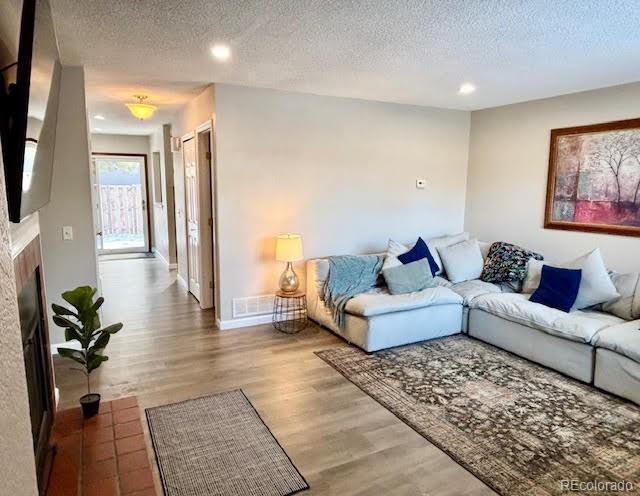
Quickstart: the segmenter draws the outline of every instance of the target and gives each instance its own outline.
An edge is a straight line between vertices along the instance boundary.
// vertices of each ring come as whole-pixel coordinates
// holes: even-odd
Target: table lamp
[[[293,293],[297,291],[299,286],[299,281],[297,276],[293,269],[292,262],[302,260],[303,256],[302,237],[298,234],[285,234],[277,236],[276,251],[276,260],[286,262],[286,267],[279,280],[279,286],[282,291],[286,293]]]

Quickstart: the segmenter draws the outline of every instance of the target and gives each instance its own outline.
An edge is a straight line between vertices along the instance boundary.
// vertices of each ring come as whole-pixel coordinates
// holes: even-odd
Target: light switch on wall
[[[419,179],[416,179],[416,188],[419,189],[425,189],[426,185],[426,179],[421,178],[417,178]]]
[[[72,226],[63,226],[62,231],[63,236],[63,240],[72,240],[73,238],[73,231]]]

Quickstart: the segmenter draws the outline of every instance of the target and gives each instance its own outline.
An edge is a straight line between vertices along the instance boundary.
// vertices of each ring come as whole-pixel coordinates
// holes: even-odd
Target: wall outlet
[[[416,188],[419,189],[425,189],[426,185],[426,179],[421,178],[417,178],[419,179],[416,179]]]
[[[62,231],[62,236],[63,240],[73,240],[73,231],[72,226],[63,226]]]

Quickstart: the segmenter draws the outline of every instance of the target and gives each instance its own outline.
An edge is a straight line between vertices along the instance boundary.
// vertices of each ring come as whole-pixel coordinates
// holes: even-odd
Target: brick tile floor
[[[114,401],[101,403],[99,415],[84,421],[79,407],[57,412],[53,432],[53,439],[57,446],[57,453],[53,461],[47,492],[47,496],[157,496],[142,426],[140,411],[136,397],[126,397]]]

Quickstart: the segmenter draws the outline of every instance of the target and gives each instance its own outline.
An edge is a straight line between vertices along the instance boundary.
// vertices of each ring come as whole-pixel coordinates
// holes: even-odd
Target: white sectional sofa
[[[368,352],[464,332],[473,337],[493,345],[640,404],[640,320],[628,321],[606,312],[593,310],[563,312],[529,301],[529,295],[514,292],[507,288],[477,280],[453,284],[443,278],[437,278],[440,286],[409,294],[392,295],[382,286],[351,299],[346,307],[345,325],[341,328],[336,325],[330,312],[321,297],[323,284],[328,276],[329,265],[327,259],[314,259],[307,262],[307,287],[308,309],[310,318]]]

